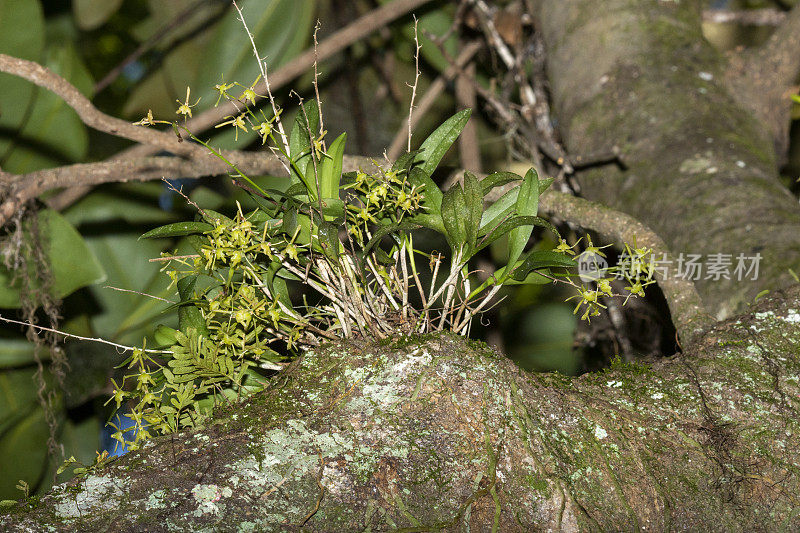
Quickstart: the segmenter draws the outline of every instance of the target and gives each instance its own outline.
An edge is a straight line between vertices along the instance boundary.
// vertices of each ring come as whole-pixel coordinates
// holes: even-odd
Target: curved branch
[[[77,113],[84,124],[99,131],[147,145],[155,149],[154,151],[165,150],[177,155],[188,156],[208,155],[207,151],[197,144],[185,142],[171,134],[134,125],[126,121],[108,115],[100,111],[75,87],[65,79],[37,63],[0,53],[0,71],[18,76],[52,92],[58,96]]]

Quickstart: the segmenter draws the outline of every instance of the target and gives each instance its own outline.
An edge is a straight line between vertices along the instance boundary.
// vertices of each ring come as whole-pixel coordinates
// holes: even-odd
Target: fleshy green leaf
[[[162,226],[149,231],[142,235],[140,239],[162,238],[171,237],[184,236],[194,234],[200,234],[213,230],[213,225],[203,222],[179,222]]]
[[[504,172],[496,172],[487,176],[481,180],[481,184],[484,196],[494,188],[501,186],[514,181],[519,181],[524,179],[516,173],[503,171]]]
[[[526,174],[522,182],[518,188],[519,190],[515,206],[517,214],[521,216],[536,216],[538,211],[539,187],[538,175],[532,167]],[[511,265],[515,264],[525,247],[532,233],[533,228],[530,226],[518,226],[509,231],[509,249],[507,263],[505,264]]]
[[[559,237],[557,230],[550,222],[540,217],[524,216],[515,216],[504,221],[494,228],[486,227],[487,232],[479,236],[483,237],[478,243],[476,252],[488,246],[501,237],[518,228],[522,227],[531,228],[535,226],[546,228],[553,232],[556,237]]]
[[[294,164],[292,168],[292,183],[298,183],[302,181],[306,183],[307,189],[311,189],[313,181],[311,176],[306,176],[308,166],[311,162],[312,155],[311,150],[311,140],[318,136],[320,115],[316,100],[308,100],[296,114],[294,124],[289,136],[290,154]],[[298,170],[303,173],[303,177],[298,174]]]
[[[340,242],[338,236],[338,228],[333,224],[329,222],[323,222],[318,226],[317,235],[318,241],[324,255],[330,262],[335,264],[338,260],[340,249]]]
[[[44,17],[39,0],[22,1],[18,0],[0,0],[0,51],[11,56],[34,61],[40,61],[44,44]],[[32,84],[20,77],[5,73],[0,73],[0,131],[9,132],[0,136],[0,161],[4,160],[17,143],[15,132],[20,130],[29,116],[31,105],[41,89],[34,90]],[[4,170],[10,171],[7,166],[3,163]]]
[[[339,190],[342,171],[344,150],[347,134],[343,132],[331,145],[321,164],[321,177],[320,188],[323,198],[339,198]]]
[[[445,234],[445,229],[442,219],[441,214],[443,194],[439,188],[425,172],[417,166],[410,169],[408,177],[408,182],[413,186],[422,190],[423,196],[423,209],[412,217],[412,221],[425,227],[439,232]]]
[[[574,268],[578,264],[570,257],[558,252],[548,251],[533,250],[526,254],[526,255],[518,266],[513,270],[512,275],[513,279],[517,281],[524,281],[532,271],[540,269],[557,267],[566,268]]]
[[[420,152],[417,156],[414,161],[420,163],[419,167],[427,177],[431,176],[445,154],[455,141],[465,126],[471,114],[471,109],[465,109],[460,111],[448,119],[441,125],[424,141],[420,147]]]

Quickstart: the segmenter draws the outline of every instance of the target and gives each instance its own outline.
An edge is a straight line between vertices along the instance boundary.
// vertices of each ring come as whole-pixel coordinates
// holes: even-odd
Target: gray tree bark
[[[730,63],[701,39],[699,2],[610,0],[601,4],[584,0],[530,2],[547,42],[551,88],[560,130],[571,154],[590,153],[618,145],[627,168],[594,170],[578,177],[585,195],[638,218],[656,231],[675,253],[762,253],[761,275],[756,283],[706,279],[697,284],[707,308],[719,318],[742,312],[762,288],[774,291],[746,313],[715,323],[684,346],[684,353],[646,365],[619,364],[604,372],[576,377],[526,373],[481,345],[447,335],[380,345],[357,342],[330,346],[308,353],[250,402],[223,410],[208,429],[157,439],[141,450],[36,500],[19,504],[0,516],[0,530],[156,531],[177,530],[218,531],[479,531],[596,530],[779,531],[800,529],[800,493],[797,428],[800,394],[800,287],[786,287],[800,254],[800,213],[795,199],[779,184],[777,173],[782,130],[775,109],[785,103],[742,74],[747,56]],[[751,88],[752,102],[730,92],[736,85]],[[797,8],[785,24],[798,25]]]

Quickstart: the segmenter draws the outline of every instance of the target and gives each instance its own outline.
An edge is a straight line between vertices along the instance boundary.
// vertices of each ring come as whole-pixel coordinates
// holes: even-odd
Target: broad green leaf
[[[211,108],[217,100],[218,94],[212,87],[222,82],[238,82],[247,87],[259,76],[259,68],[253,53],[252,46],[235,9],[228,3],[228,9],[203,29],[177,47],[161,51],[165,57],[160,67],[149,75],[133,92],[126,105],[124,112],[130,116],[143,116],[151,107],[156,116],[168,120],[175,118],[176,98],[184,99],[186,86],[191,86],[193,98],[202,97],[198,109]],[[268,73],[275,71],[307,47],[312,33],[316,3],[309,0],[244,0],[239,3],[260,55],[267,60]],[[151,18],[136,31],[142,42],[150,39],[155,31],[185,8],[188,3],[177,0],[151,0]],[[238,147],[257,138],[256,132],[239,133],[237,143],[233,127],[216,129],[210,142],[214,146],[224,148]],[[200,14],[194,17],[194,24],[185,24],[191,28],[217,10],[219,3],[212,2],[197,7]],[[243,89],[238,86],[228,92],[234,97],[238,97]]]
[[[464,221],[465,232],[467,237],[467,244],[470,251],[475,249],[476,243],[483,207],[483,194],[477,177],[467,171],[464,174],[463,184],[464,198],[464,210],[466,217]]]
[[[465,254],[464,260],[468,259],[474,253],[482,210],[482,201],[483,197],[477,177],[466,171],[462,186],[455,185],[445,193],[442,203],[442,219],[446,229],[448,242],[454,251],[463,246]]]
[[[519,190],[515,206],[517,215],[535,217],[538,212],[539,186],[538,174],[532,167],[526,174],[518,189]],[[509,235],[509,247],[508,256],[506,264],[513,265],[521,255],[532,233],[532,226],[519,226],[510,230]]]
[[[31,364],[35,363],[34,354],[35,345],[26,339],[5,339],[0,339],[0,369],[12,368]],[[3,397],[2,391],[3,387],[0,383],[0,398]],[[42,359],[49,358],[49,353],[46,358],[44,353],[42,353]],[[0,380],[2,380],[2,372],[0,372]],[[3,401],[0,401],[0,405],[2,405]]]
[[[50,292],[55,298],[63,298],[81,287],[102,281],[106,277],[103,269],[80,235],[62,215],[55,211],[48,209],[38,212],[38,231],[49,267],[52,280]],[[15,308],[20,306],[20,286],[18,281],[12,284],[13,274],[4,265],[0,265],[0,307]],[[39,272],[31,270],[27,275],[35,280]],[[30,235],[30,224],[25,230]],[[39,286],[38,282],[34,281],[34,286]]]
[[[59,97],[49,91],[31,85],[29,89],[37,95],[24,122],[16,132],[14,143],[4,157],[2,167],[7,171],[15,173],[24,173],[83,160],[88,150],[88,135],[86,127],[75,112]],[[85,95],[89,95],[92,89],[93,80],[72,43],[64,43],[46,49],[44,66],[71,82]]]
[[[413,150],[413,151],[402,153],[392,165],[391,169],[397,171],[404,171],[408,173],[415,161],[415,159],[420,152],[420,150]]]
[[[47,466],[47,441],[49,432],[42,408],[37,405],[15,424],[0,435],[0,469],[3,474],[0,478],[0,499],[21,498],[22,494],[15,487],[16,481],[22,479],[30,484],[32,491],[37,486],[44,473]],[[18,452],[22,449],[26,450],[23,455]]]
[[[39,0],[0,0],[0,52],[11,56],[34,61],[40,61],[44,44],[44,21],[43,12]],[[8,132],[0,136],[0,167],[8,171],[3,162],[9,151],[16,143],[15,132],[21,128],[30,111],[32,102],[42,89],[33,89],[33,85],[20,77],[0,72],[0,131]]]
[[[317,232],[318,243],[321,248],[324,255],[332,264],[337,264],[340,250],[340,243],[338,235],[338,227],[329,222],[322,222],[319,226]]]
[[[420,163],[419,168],[429,177],[431,176],[445,154],[455,141],[465,126],[471,114],[471,109],[465,109],[458,112],[443,123],[424,141],[420,147],[420,152],[414,160]]]
[[[213,224],[232,224],[233,220],[225,215],[216,211],[208,209],[203,209],[202,215],[208,223]]]
[[[213,225],[203,222],[179,222],[162,226],[149,231],[142,235],[140,239],[162,238],[169,237],[184,236],[194,234],[200,234],[213,230]]]
[[[72,9],[75,20],[79,28],[83,30],[92,30],[102,25],[112,16],[116,13],[122,4],[123,0],[72,0]]]
[[[443,194],[439,188],[430,177],[425,174],[419,167],[412,167],[409,173],[408,182],[413,186],[419,188],[423,191],[423,207],[425,208],[410,218],[410,221],[445,235],[445,227],[443,223],[441,213]]]
[[[0,435],[17,419],[38,404],[36,383],[34,380],[35,366],[26,368],[10,369],[0,372]]]
[[[515,206],[520,188],[516,187],[506,192],[496,201],[485,210],[482,216],[480,227],[485,232],[498,224],[514,211]],[[553,177],[539,181],[539,189],[540,195],[548,188],[553,181]]]
[[[463,190],[456,184],[444,194],[441,207],[441,215],[446,231],[446,238],[452,250],[456,251],[462,246],[466,245],[467,239],[466,231],[464,226],[465,214],[465,204],[463,198]]]
[[[319,109],[316,100],[308,100],[297,113],[289,136],[290,154],[294,165],[292,169],[292,184],[300,183],[302,176],[309,190],[314,180],[309,176],[305,176],[307,167],[311,161],[311,140],[319,135]],[[303,176],[296,174],[299,169]]]

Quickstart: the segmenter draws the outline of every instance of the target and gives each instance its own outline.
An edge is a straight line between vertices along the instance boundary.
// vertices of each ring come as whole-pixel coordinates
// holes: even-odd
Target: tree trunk
[[[155,531],[170,530],[446,531],[627,530],[780,531],[800,529],[797,426],[800,391],[800,287],[776,290],[747,314],[718,323],[676,356],[646,365],[619,364],[605,372],[570,378],[554,374],[528,374],[481,345],[448,335],[380,345],[356,342],[320,348],[298,360],[263,392],[242,405],[225,408],[205,430],[162,438],[70,485],[57,486],[48,496],[12,506],[0,520],[1,530]],[[556,118],[570,153],[579,155],[619,146],[625,168],[602,167],[579,177],[584,194],[639,218],[661,235],[675,253],[763,255],[758,281],[700,280],[697,285],[709,309],[720,318],[741,310],[761,289],[783,287],[800,254],[798,202],[778,183],[775,129],[728,91],[724,60],[701,38],[698,2],[609,0],[601,8],[587,0],[532,1],[548,47],[550,80]]]
[[[761,255],[759,278],[752,282],[706,279],[706,272],[696,284],[711,313],[721,319],[739,311],[762,289],[787,285],[792,279],[786,268],[797,265],[800,258],[800,211],[797,200],[779,183],[775,144],[768,124],[764,124],[738,101],[726,77],[727,61],[704,40],[701,31],[700,1],[606,0],[600,10],[592,0],[537,1],[537,20],[547,45],[548,71],[555,115],[569,153],[577,155],[620,149],[625,169],[607,166],[578,175],[583,195],[634,216],[661,236],[675,254],[702,254],[704,261],[712,254],[729,254],[734,260],[740,253],[746,256]],[[784,94],[783,127],[788,128],[790,103],[788,83]],[[798,24],[800,8],[795,9],[787,23]]]

